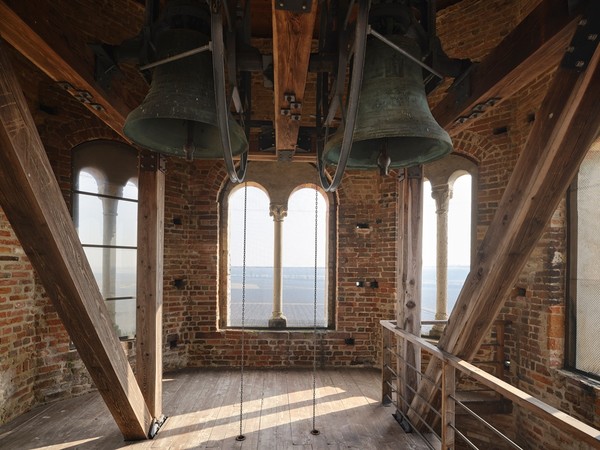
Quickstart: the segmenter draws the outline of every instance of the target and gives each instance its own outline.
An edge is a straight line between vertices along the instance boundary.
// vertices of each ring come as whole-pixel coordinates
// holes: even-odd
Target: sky
[[[282,262],[284,267],[314,267],[315,261],[314,251],[315,247],[315,188],[304,188],[294,192],[288,201],[288,213],[283,222],[282,235]],[[273,219],[269,214],[269,199],[266,193],[256,187],[248,186],[247,193],[246,266],[273,266]],[[230,213],[229,224],[230,261],[232,266],[241,266],[243,259],[243,220],[244,188],[242,187],[230,195],[229,202]],[[317,198],[318,203],[317,212],[318,223],[317,234],[317,267],[325,267],[326,253],[326,203],[323,195],[319,192]]]
[[[471,176],[461,176],[455,182],[453,188],[453,194],[449,204],[448,223],[448,266],[470,266],[471,206]],[[424,189],[423,232],[423,266],[436,266],[436,223],[435,202],[431,196],[431,187],[429,182],[425,182]]]
[[[283,267],[314,267],[314,237],[315,191],[312,187],[296,191],[289,200],[288,215],[284,220],[283,235]],[[269,199],[266,193],[258,188],[249,186],[247,204],[247,241],[246,262],[247,266],[273,266],[273,219],[268,215]],[[460,176],[454,184],[453,196],[450,201],[449,214],[448,265],[453,266],[468,266],[470,262],[470,218],[471,176]],[[229,200],[230,214],[230,249],[231,265],[242,266],[243,217],[244,187],[233,192]],[[426,182],[424,195],[423,266],[435,266],[436,258],[436,225],[435,202],[431,197],[430,183]],[[319,221],[318,238],[318,267],[324,267],[326,255],[326,237],[325,222],[326,206],[324,197],[319,193],[318,215]]]

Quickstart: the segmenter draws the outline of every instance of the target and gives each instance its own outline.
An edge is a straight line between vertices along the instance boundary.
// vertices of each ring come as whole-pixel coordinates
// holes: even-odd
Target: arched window
[[[73,151],[73,217],[79,237],[101,292],[106,302],[110,317],[120,338],[131,338],[135,337],[136,309],[137,220],[137,150],[120,143],[105,141],[95,141],[77,146]]]
[[[597,201],[600,196],[600,139],[591,146],[570,189],[569,202],[569,259],[568,311],[567,366],[590,375],[595,378],[600,378],[600,347],[597,343],[598,325],[600,318],[600,253],[600,235],[597,230],[600,214]]]
[[[282,247],[283,253],[283,303],[288,326],[295,327],[311,327],[314,323],[315,289],[315,247],[317,256],[316,267],[317,275],[316,302],[317,326],[325,327],[327,323],[326,292],[326,257],[327,233],[326,226],[327,210],[325,198],[321,192],[313,187],[303,187],[293,193],[288,200],[288,212],[284,224],[284,231]]]
[[[264,187],[254,180],[245,185],[232,187],[224,192],[225,217],[223,222],[226,233],[222,234],[227,263],[221,266],[227,275],[227,282],[221,284],[227,295],[222,297],[222,326],[238,327],[242,325],[242,304],[244,236],[244,198],[246,198],[246,233],[244,326],[257,328],[304,328],[314,326],[315,296],[315,266],[316,270],[316,326],[328,327],[328,318],[332,313],[327,301],[329,286],[327,282],[329,271],[327,264],[330,242],[328,238],[328,200],[320,189],[313,185],[301,184],[294,180],[278,177],[275,185],[268,176]]]
[[[230,193],[228,205],[229,291],[228,326],[240,326],[242,322],[242,295],[244,252],[244,201],[246,196],[246,242],[245,263],[246,267],[245,288],[245,325],[251,327],[266,327],[273,307],[273,222],[269,215],[269,199],[267,194],[261,189],[255,186],[238,186]]]
[[[474,171],[474,164],[467,160],[455,155],[451,160],[443,159],[425,167],[425,174],[428,179],[423,185],[423,251],[422,286],[422,321],[445,321],[452,310],[470,269],[471,259],[471,248],[473,237],[471,221],[472,217],[472,176],[466,169]],[[421,332],[434,336],[439,335],[443,329],[443,324],[424,324]]]

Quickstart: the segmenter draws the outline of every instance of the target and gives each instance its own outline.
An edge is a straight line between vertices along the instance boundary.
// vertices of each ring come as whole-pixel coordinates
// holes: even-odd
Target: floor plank
[[[237,449],[246,450],[336,450],[347,449],[374,450],[402,448],[416,450],[427,448],[417,435],[404,433],[391,415],[393,409],[379,404],[380,376],[378,371],[355,369],[317,370],[315,381],[315,424],[320,434],[314,437],[310,432],[313,427],[313,379],[311,370],[244,370],[244,411],[242,425],[246,439],[240,442],[235,439],[239,432],[239,402],[240,374],[238,370],[190,369],[164,375],[163,409],[168,418],[154,441],[124,442],[119,430],[99,395],[93,393],[43,406],[35,409],[0,427],[0,449],[39,450],[86,449],[99,450],[116,449],[141,450]]]

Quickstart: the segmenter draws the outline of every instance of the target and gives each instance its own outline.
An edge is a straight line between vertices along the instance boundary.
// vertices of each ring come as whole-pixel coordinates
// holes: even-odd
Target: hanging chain
[[[317,357],[317,346],[318,342],[317,325],[317,276],[318,254],[318,190],[315,185],[315,205],[314,240],[314,278],[313,301],[313,333],[314,337],[313,352],[313,368],[312,381],[313,385],[312,400],[312,427],[311,434],[315,435],[319,435],[319,430],[316,429],[316,379]]]
[[[242,304],[241,321],[242,325],[241,348],[240,379],[240,401],[239,424],[239,434],[236,438],[236,441],[241,441],[245,440],[245,436],[243,434],[243,415],[244,385],[245,344],[245,301],[246,279],[246,258],[247,236],[247,181],[244,186],[244,203],[243,226],[243,239],[242,272]]]

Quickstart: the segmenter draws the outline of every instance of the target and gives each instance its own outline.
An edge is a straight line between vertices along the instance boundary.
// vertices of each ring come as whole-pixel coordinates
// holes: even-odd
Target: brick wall
[[[178,347],[166,349],[165,358],[169,367],[238,365],[240,358],[240,333],[234,330],[219,330],[218,291],[219,249],[219,199],[226,178],[222,162],[188,162],[172,159],[168,161],[165,221],[165,289],[164,308],[165,334],[178,336]],[[326,366],[375,366],[379,360],[379,320],[394,318],[395,280],[395,257],[396,183],[393,177],[383,179],[371,172],[356,172],[347,174],[339,193],[337,270],[338,292],[335,304],[335,330],[319,333],[319,364]],[[311,366],[314,337],[310,333],[291,331],[252,332],[246,337],[248,365],[281,367],[290,366]],[[379,288],[356,288],[357,280],[378,280]],[[371,226],[366,232],[356,228],[356,223],[367,223]],[[354,345],[345,344],[345,338],[354,338]],[[183,287],[175,287],[175,280],[183,280]]]
[[[164,315],[165,369],[199,366],[238,366],[240,361],[240,331],[219,329],[219,196],[226,180],[222,162],[192,162],[170,159],[166,176]],[[317,337],[317,357],[320,366],[376,366],[381,361],[379,319],[394,319],[396,240],[396,184],[393,177],[383,178],[371,172],[348,172],[338,192],[335,319],[335,330],[321,331]],[[512,384],[600,428],[600,397],[597,383],[563,370],[566,260],[566,204],[561,203],[521,275],[516,289],[508,298],[499,318],[512,321],[507,331],[506,350],[513,365],[505,374]],[[77,394],[93,386],[48,299],[4,216],[0,213],[0,423],[18,415],[38,403]],[[476,161],[480,170],[477,182],[477,240],[482,240],[526,140],[552,75],[548,74],[474,122],[454,138],[456,151]],[[18,56],[13,54],[17,70],[24,82],[28,101],[65,198],[70,203],[70,154],[72,147],[92,139],[119,139],[115,134]],[[486,1],[464,0],[441,13],[438,31],[449,56],[481,59],[538,1],[514,1],[514,15],[499,12],[507,2],[503,0]],[[314,336],[304,331],[252,332],[246,336],[248,364],[266,367],[311,366]],[[517,436],[533,448],[568,448],[569,437],[550,430],[546,423],[532,418],[517,408],[514,415],[520,425]],[[443,19],[458,7],[468,11],[474,22],[466,24]],[[376,289],[356,287],[355,281],[376,279],[380,286]],[[116,23],[120,20],[107,1],[104,10]],[[17,8],[32,7],[30,2],[9,2]],[[369,223],[369,230],[356,230],[356,223]],[[96,29],[105,19],[95,19],[92,28]],[[139,21],[126,25],[131,29],[138,29]],[[354,345],[346,344],[345,338],[354,338]],[[112,35],[106,27],[106,41]],[[137,2],[126,2],[133,9]],[[115,36],[115,43],[126,36]]]

